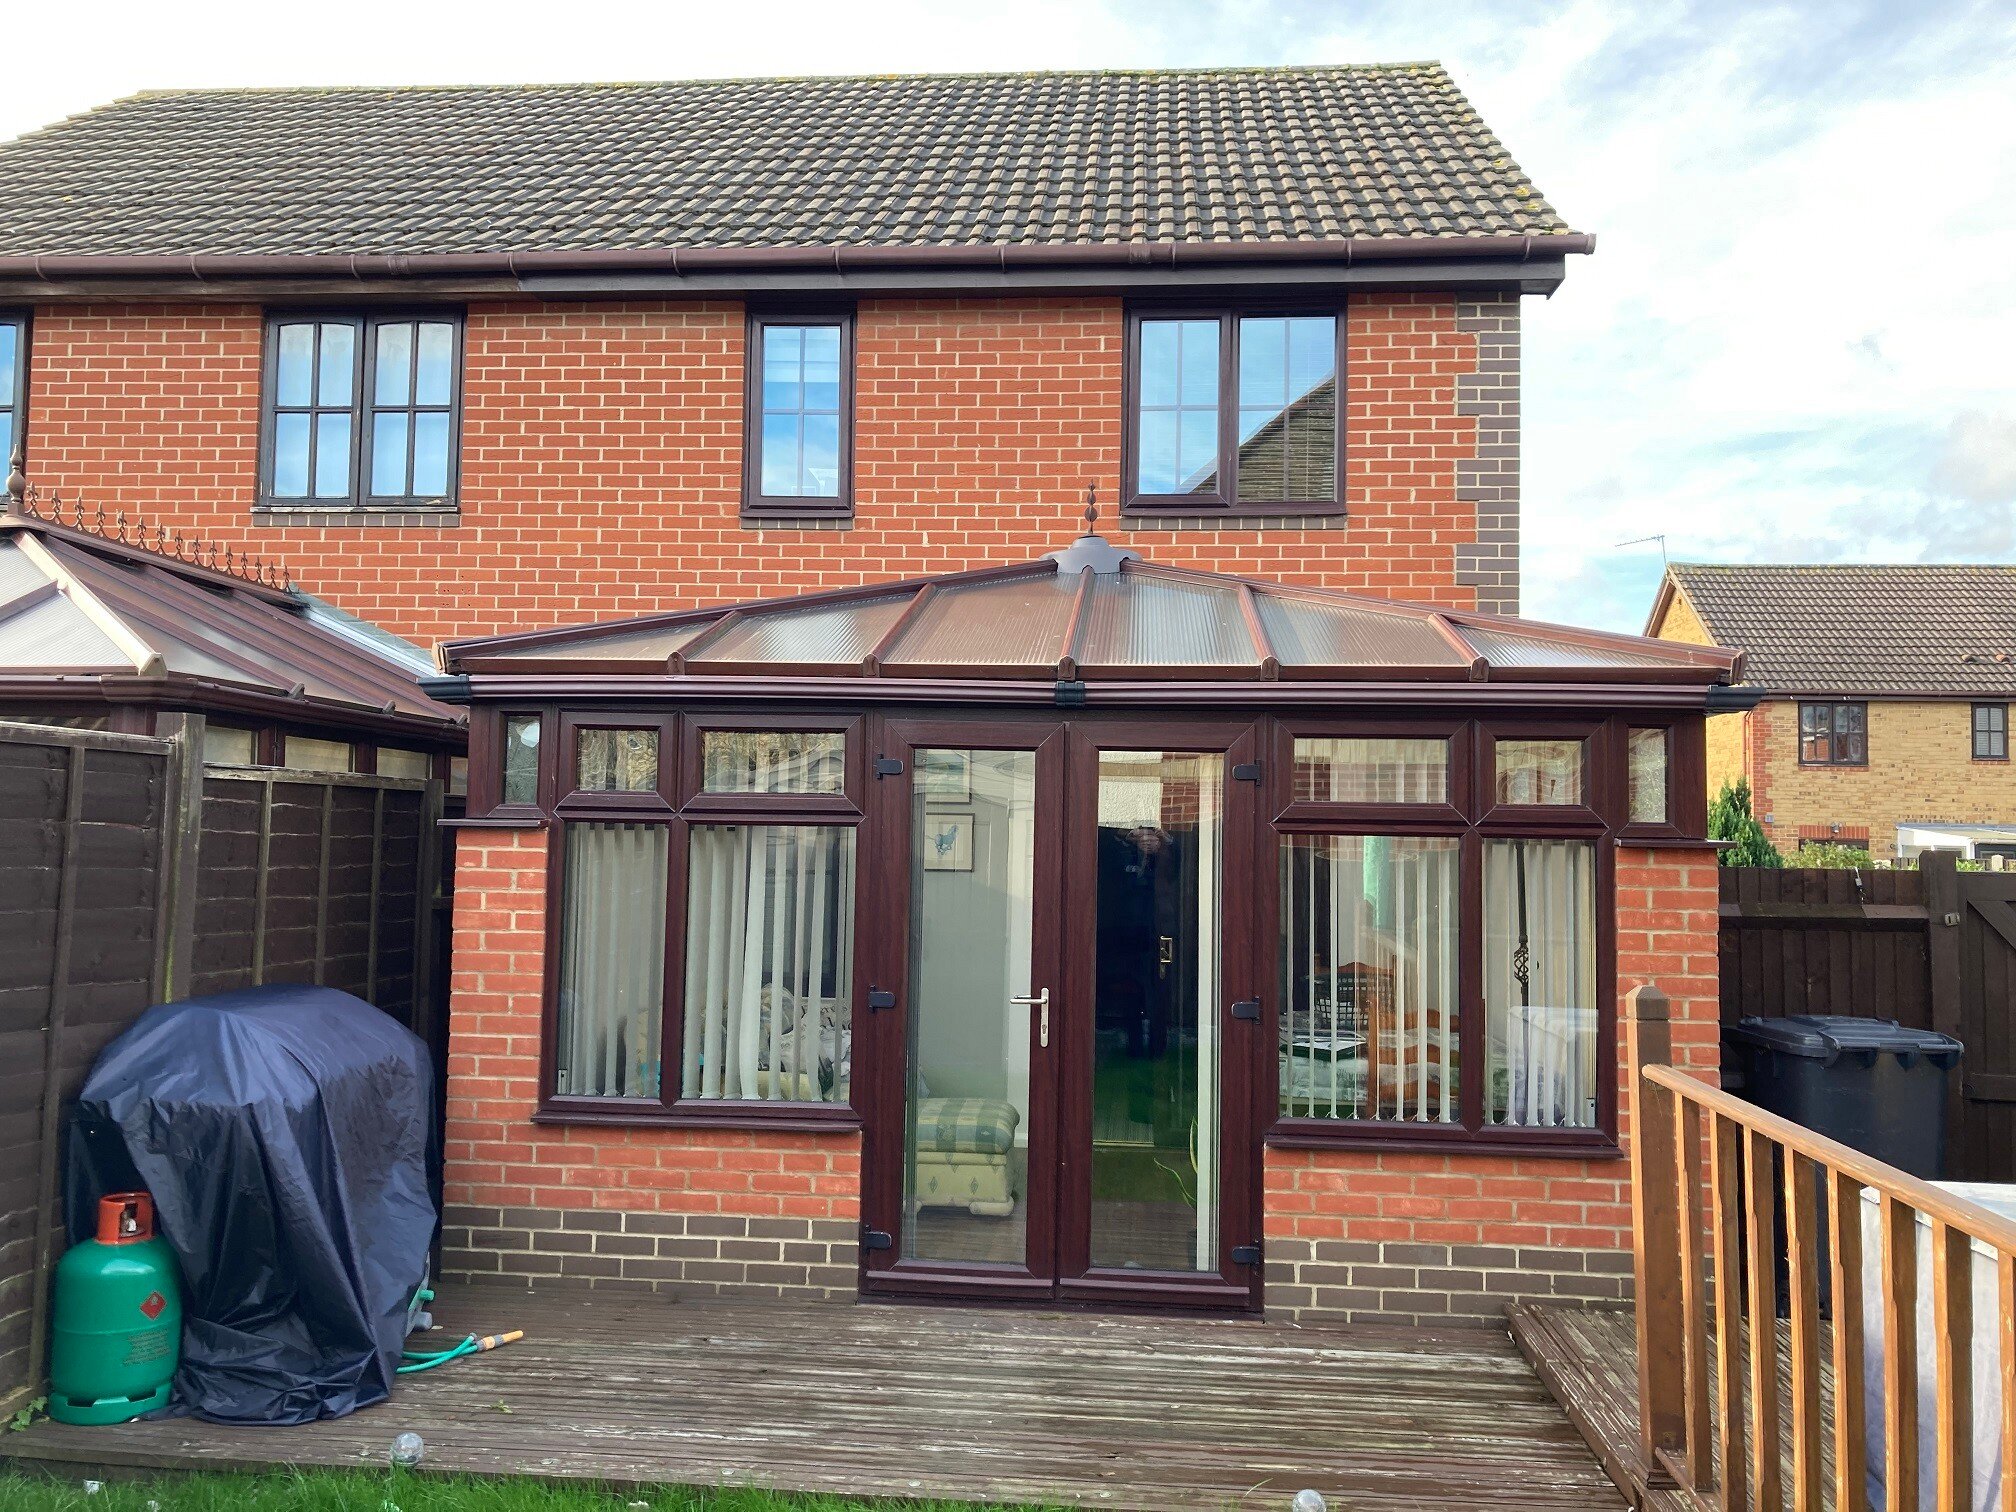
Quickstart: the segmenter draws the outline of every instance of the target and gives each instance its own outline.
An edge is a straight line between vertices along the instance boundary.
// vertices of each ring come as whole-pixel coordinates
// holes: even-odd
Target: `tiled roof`
[[[2016,564],[1780,566],[1675,564],[1668,570],[1718,644],[1746,652],[1744,684],[1788,691],[1907,692],[1960,696],[1972,694],[2016,695]]]
[[[0,255],[405,254],[725,247],[1183,243],[1550,234],[1569,230],[1437,63],[1369,67],[782,79],[548,86],[177,91],[136,95],[0,146]]]

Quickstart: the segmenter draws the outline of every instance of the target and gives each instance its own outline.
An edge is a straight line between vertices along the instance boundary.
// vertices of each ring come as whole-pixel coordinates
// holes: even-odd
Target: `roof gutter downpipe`
[[[359,281],[413,277],[523,276],[563,273],[658,272],[681,276],[714,272],[806,269],[840,272],[898,268],[981,269],[1150,267],[1205,264],[1338,263],[1501,257],[1515,262],[1594,252],[1594,235],[1567,233],[1542,236],[1418,236],[1230,242],[986,244],[967,246],[865,246],[717,247],[560,251],[390,254],[170,254],[0,255],[0,276],[51,282],[83,278],[155,278],[183,276],[193,279],[343,277]]]

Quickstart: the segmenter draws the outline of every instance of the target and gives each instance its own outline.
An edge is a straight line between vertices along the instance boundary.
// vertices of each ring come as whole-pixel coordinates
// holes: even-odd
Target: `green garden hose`
[[[500,1334],[479,1338],[472,1334],[447,1350],[435,1352],[406,1350],[402,1357],[408,1362],[396,1368],[399,1374],[418,1373],[476,1353],[488,1351],[523,1338],[522,1331],[515,1330]]]

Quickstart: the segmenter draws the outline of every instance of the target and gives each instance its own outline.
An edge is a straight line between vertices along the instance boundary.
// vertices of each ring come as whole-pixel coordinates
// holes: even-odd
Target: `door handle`
[[[1049,1043],[1050,1019],[1050,991],[1046,986],[1039,993],[1029,996],[1011,996],[1009,1002],[1016,1005],[1039,1008],[1040,1012],[1039,1025],[1039,1045],[1046,1048]]]

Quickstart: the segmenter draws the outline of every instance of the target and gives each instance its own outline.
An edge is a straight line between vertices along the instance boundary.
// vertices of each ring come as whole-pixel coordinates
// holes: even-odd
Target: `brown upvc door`
[[[1260,1026],[1243,1005],[1254,998],[1251,904],[1258,767],[1247,725],[1005,719],[996,721],[889,720],[879,727],[864,911],[875,919],[858,1062],[878,1068],[863,1103],[868,1120],[864,1189],[864,1290],[951,1296],[1224,1307],[1258,1304],[1257,1156],[1251,1099]]]

